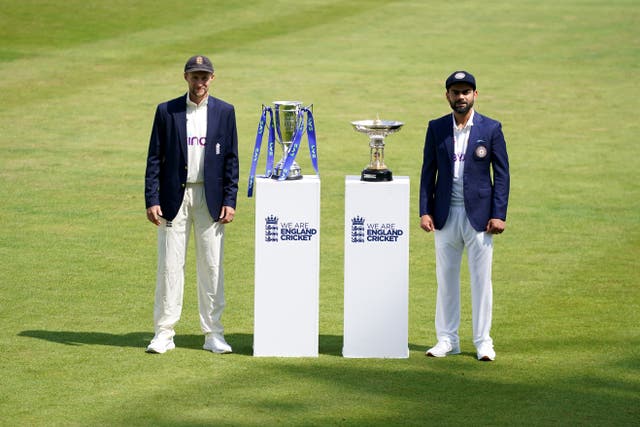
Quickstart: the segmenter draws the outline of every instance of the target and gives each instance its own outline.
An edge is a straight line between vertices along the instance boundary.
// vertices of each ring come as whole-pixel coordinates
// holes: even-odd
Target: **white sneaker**
[[[166,340],[168,339],[163,339],[153,339],[150,343],[146,349],[146,353],[162,354],[167,351],[175,349],[175,345],[172,339]]]
[[[425,354],[430,357],[444,357],[448,355],[459,354],[460,350],[459,343],[453,345],[448,341],[439,341],[436,345],[428,350]]]
[[[208,334],[205,339],[205,342],[203,346],[203,349],[216,353],[225,354],[232,353],[232,348],[225,340],[222,334]]]
[[[477,350],[477,359],[481,361],[494,361],[496,356],[496,354],[493,348],[493,344],[482,344]]]

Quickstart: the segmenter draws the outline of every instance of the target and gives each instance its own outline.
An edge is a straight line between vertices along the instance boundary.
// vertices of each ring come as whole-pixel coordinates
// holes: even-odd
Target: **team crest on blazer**
[[[482,159],[486,157],[488,152],[486,146],[482,145],[479,145],[475,150],[475,156],[480,159]]]

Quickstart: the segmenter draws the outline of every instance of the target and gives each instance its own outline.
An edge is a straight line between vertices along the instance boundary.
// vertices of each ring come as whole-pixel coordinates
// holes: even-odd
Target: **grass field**
[[[640,6],[636,0],[607,0],[443,2],[428,1],[232,0],[221,2],[0,0],[0,368],[0,425],[231,425],[638,425],[640,421],[640,167],[638,78],[640,59]],[[236,353],[222,357],[203,351],[197,317],[193,250],[190,254],[183,315],[177,331],[175,351],[156,357],[143,352],[153,334],[152,311],[155,274],[155,230],[144,216],[143,181],[147,144],[155,105],[187,90],[180,71],[186,59],[197,52],[211,56],[217,71],[212,93],[236,106],[240,141],[241,181],[236,221],[226,229],[226,336]],[[478,81],[477,111],[502,121],[510,155],[512,186],[507,231],[495,240],[493,335],[498,356],[494,363],[477,363],[471,339],[468,274],[463,279],[462,355],[435,360],[423,355],[434,340],[435,285],[433,236],[420,231],[416,197],[426,121],[449,112],[442,82],[451,71],[462,68],[473,72]],[[321,176],[320,356],[316,358],[252,358],[254,200],[245,197],[249,164],[261,104],[281,99],[297,99],[314,104]],[[386,160],[395,175],[410,175],[411,187],[409,360],[342,359],[344,176],[358,174],[369,158],[366,138],[352,130],[349,122],[377,116],[406,123],[401,132],[388,138]],[[310,162],[301,155],[299,163],[310,174]]]

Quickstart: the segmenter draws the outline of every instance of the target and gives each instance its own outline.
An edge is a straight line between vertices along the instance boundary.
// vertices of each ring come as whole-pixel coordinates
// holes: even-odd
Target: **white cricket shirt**
[[[208,95],[200,104],[196,104],[190,100],[187,92],[186,101],[187,137],[187,153],[188,157],[187,172],[187,183],[200,183],[204,182],[204,154],[206,142],[207,126],[207,115]]]
[[[454,166],[451,205],[460,206],[464,204],[463,178],[464,174],[465,154],[468,144],[470,130],[473,125],[473,120],[475,112],[472,109],[472,114],[464,127],[459,127],[456,123],[454,115],[452,113],[454,142]]]

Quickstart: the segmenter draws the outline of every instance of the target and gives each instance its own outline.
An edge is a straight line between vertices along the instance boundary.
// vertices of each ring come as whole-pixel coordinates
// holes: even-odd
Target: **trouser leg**
[[[198,302],[201,328],[204,334],[214,333],[223,334],[221,319],[225,305],[223,263],[224,225],[213,221],[207,207],[204,192],[204,186],[195,186],[194,191],[194,221],[197,269]]]
[[[492,322],[492,265],[493,243],[492,235],[484,232],[478,232],[472,228],[467,219],[466,223],[465,238],[467,247],[472,301],[472,315],[473,337],[475,346],[478,347],[484,344],[492,344],[492,339],[490,333]]]
[[[458,332],[460,321],[460,268],[464,246],[458,229],[455,208],[453,208],[444,227],[440,230],[435,231],[436,270],[437,282],[437,291],[435,325],[438,341],[448,341],[453,344],[459,342]]]
[[[174,327],[180,319],[183,301],[184,277],[184,268],[189,237],[189,224],[185,200],[176,217],[170,222],[163,220],[158,227],[158,263],[154,310],[154,319],[155,337],[170,339],[175,335]]]

